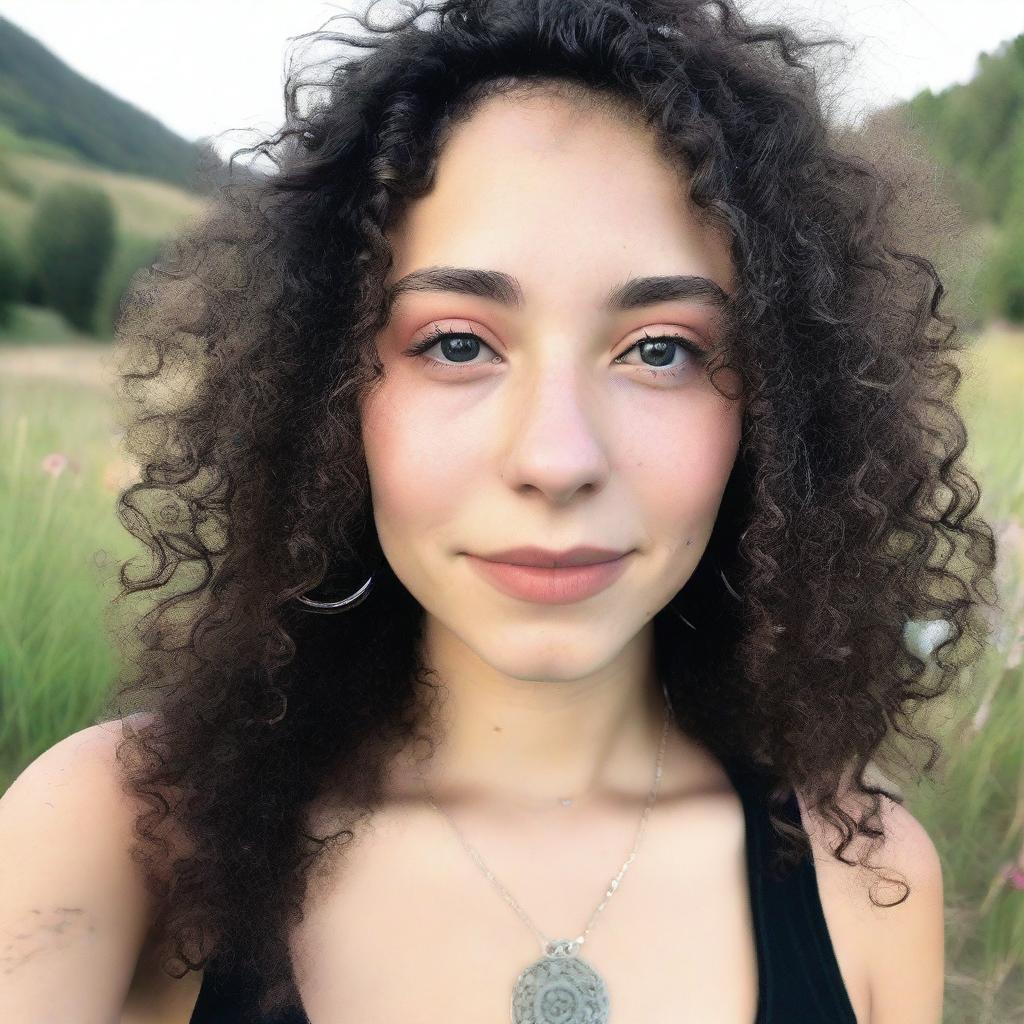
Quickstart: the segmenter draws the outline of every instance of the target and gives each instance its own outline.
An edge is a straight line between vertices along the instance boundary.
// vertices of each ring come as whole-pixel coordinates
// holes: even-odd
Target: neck
[[[652,634],[643,632],[611,663],[577,678],[526,678],[507,674],[482,660],[455,635],[429,616],[424,628],[424,657],[442,686],[437,714],[429,727],[437,742],[436,753],[419,767],[432,795],[441,801],[552,807],[567,799],[615,797],[633,802],[645,798],[652,785],[656,758],[665,723],[666,703],[661,684],[653,670]]]

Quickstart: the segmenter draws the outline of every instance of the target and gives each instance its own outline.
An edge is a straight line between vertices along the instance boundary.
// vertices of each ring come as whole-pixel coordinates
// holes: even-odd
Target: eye
[[[458,370],[461,366],[470,365],[475,356],[479,354],[481,345],[493,354],[493,349],[477,335],[470,331],[444,331],[435,324],[429,336],[410,347],[405,354],[414,357],[434,367]],[[456,361],[450,362],[439,360],[424,354],[427,350],[439,346],[443,355]]]
[[[685,374],[706,361],[707,353],[696,343],[681,335],[645,336],[616,358],[615,362],[649,370],[653,377],[677,377]],[[487,362],[496,363],[501,359],[488,344],[472,331],[444,331],[435,324],[429,336],[410,347],[404,354],[417,358],[433,367],[454,370],[473,365],[473,361],[481,352],[481,346],[495,356]],[[624,358],[635,350],[643,356],[652,357],[659,362],[643,364],[623,363]],[[425,354],[429,349],[438,347],[445,359],[441,360]],[[674,366],[669,365],[677,352],[686,358]]]
[[[681,335],[664,335],[646,336],[636,343],[615,359],[618,363],[635,350],[643,356],[652,357],[660,362],[652,364],[644,364],[640,367],[649,370],[654,377],[671,376],[679,376],[692,369],[694,365],[701,366],[707,359],[707,353],[696,343]],[[666,369],[667,364],[672,360],[677,352],[687,357],[681,363]]]

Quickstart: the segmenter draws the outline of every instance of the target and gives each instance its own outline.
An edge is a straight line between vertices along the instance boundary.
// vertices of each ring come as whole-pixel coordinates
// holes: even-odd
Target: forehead
[[[418,268],[437,265],[499,267],[520,279],[526,298],[569,291],[587,301],[590,282],[604,298],[610,284],[632,275],[701,274],[731,293],[735,284],[728,240],[722,229],[702,221],[687,197],[685,169],[671,165],[659,151],[653,133],[627,111],[584,105],[557,94],[490,97],[466,120],[457,124],[441,150],[432,191],[411,203],[390,234],[395,258],[388,284]]]

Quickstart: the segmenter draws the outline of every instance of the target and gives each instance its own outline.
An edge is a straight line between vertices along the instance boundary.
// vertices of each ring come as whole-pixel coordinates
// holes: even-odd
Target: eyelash
[[[485,341],[472,331],[443,331],[435,326],[430,335],[406,350],[405,354],[411,357],[416,357],[427,364],[448,370],[458,370],[471,364],[460,364],[445,362],[423,355],[426,351],[448,337],[466,337],[473,338],[490,348]],[[616,363],[630,352],[649,341],[665,341],[672,342],[692,356],[697,366],[703,365],[707,358],[707,353],[699,346],[683,336],[669,335],[650,336],[646,335],[616,358]],[[679,377],[693,368],[685,364],[671,369],[652,367],[636,367],[640,369],[647,369],[654,377]]]

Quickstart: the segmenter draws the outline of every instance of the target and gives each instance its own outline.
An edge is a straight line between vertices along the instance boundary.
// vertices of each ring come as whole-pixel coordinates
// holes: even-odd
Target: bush
[[[997,249],[989,269],[989,284],[988,291],[991,307],[996,314],[1016,324],[1024,324],[1024,225],[1016,225],[1006,232]]]
[[[27,231],[27,245],[32,274],[38,286],[44,304],[60,312],[71,325],[80,330],[96,333],[95,314],[100,285],[109,267],[116,240],[114,207],[105,191],[91,186],[63,183],[49,189],[39,198]]]
[[[1005,224],[994,250],[987,269],[985,289],[988,307],[993,314],[1018,324],[1024,324],[1024,173],[1019,172],[1016,187],[1007,205]]]
[[[8,326],[11,316],[11,305],[22,300],[24,292],[25,278],[25,271],[23,259],[16,246],[1,227],[0,229],[0,326]]]

